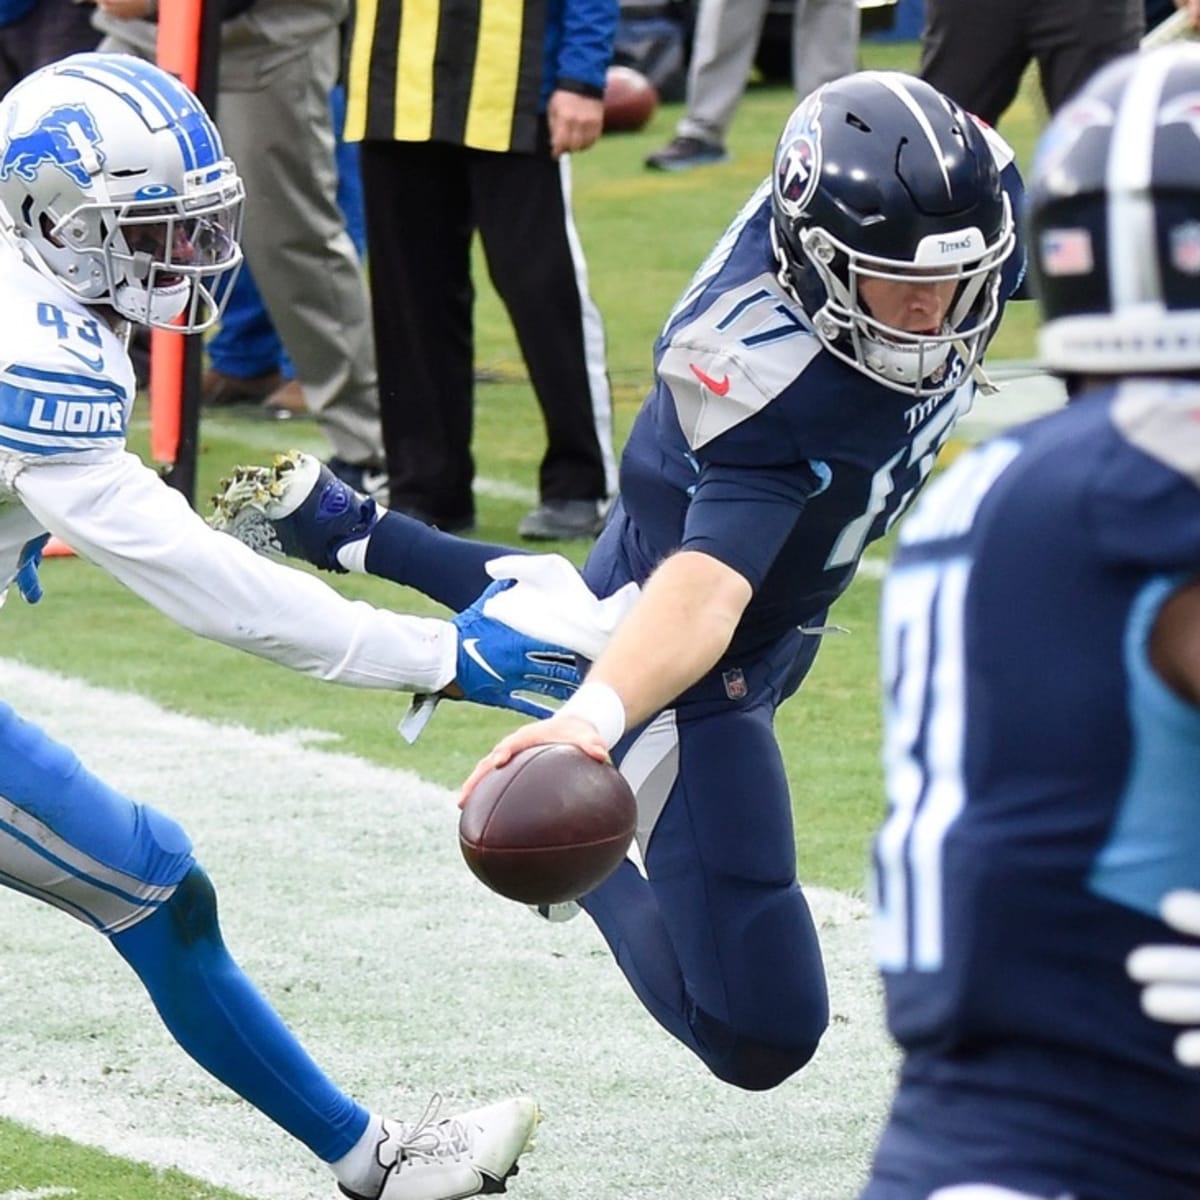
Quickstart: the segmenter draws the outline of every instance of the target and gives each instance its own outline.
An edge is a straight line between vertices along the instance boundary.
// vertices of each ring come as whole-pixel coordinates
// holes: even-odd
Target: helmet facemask
[[[1001,270],[1016,240],[1006,195],[1004,234],[989,247],[978,230],[972,229],[924,239],[941,245],[958,244],[951,260],[922,243],[911,261],[877,257],[855,250],[820,226],[798,231],[798,240],[808,268],[823,299],[810,311],[815,332],[828,351],[891,389],[920,397],[945,395],[981,362],[998,311]],[[875,318],[863,299],[860,284],[864,278],[900,284],[953,282],[957,289],[937,331],[910,331]],[[781,279],[790,291],[793,267],[781,250],[780,239],[774,239],[781,264]],[[946,368],[952,350],[957,352],[962,368],[951,373]]]
[[[243,188],[230,163],[219,172],[210,167],[192,174],[204,179],[188,179],[184,196],[172,196],[168,188],[145,187],[139,197],[123,201],[100,195],[82,202],[52,222],[50,210],[42,215],[41,238],[26,238],[26,250],[39,254],[59,282],[87,304],[106,303],[121,317],[136,323],[184,332],[200,332],[218,321],[243,258],[240,246]],[[97,180],[97,192],[104,192],[103,180]]]

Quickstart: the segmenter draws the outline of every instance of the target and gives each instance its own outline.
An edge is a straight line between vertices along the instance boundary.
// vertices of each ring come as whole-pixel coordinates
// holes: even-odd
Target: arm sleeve
[[[822,489],[821,464],[803,462],[759,469],[705,464],[688,510],[681,548],[705,553],[741,574],[756,592],[778,554],[802,516],[807,500]]]
[[[602,95],[608,65],[611,60],[619,9],[618,0],[564,0],[561,42],[559,48],[555,81],[564,80],[574,85],[583,84],[599,91],[594,94]],[[576,85],[569,90],[579,90]]]
[[[455,677],[458,633],[448,621],[400,615],[347,599],[310,574],[259,557],[236,540],[207,526],[182,498],[132,455],[124,453],[88,463],[31,464],[17,476],[13,488],[29,512],[47,529],[177,623],[195,633],[324,680],[363,687],[437,692]]]

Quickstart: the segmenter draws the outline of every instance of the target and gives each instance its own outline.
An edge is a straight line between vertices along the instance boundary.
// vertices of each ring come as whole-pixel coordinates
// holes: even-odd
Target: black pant
[[[67,0],[38,0],[29,13],[18,21],[0,28],[0,97],[36,69],[74,53],[95,50],[103,36],[91,24],[92,4],[73,4]]]
[[[1053,114],[1099,68],[1117,56],[1137,48],[1144,29],[1144,0],[926,0],[925,26],[922,38],[921,77],[993,126],[1015,98],[1022,75],[1032,59],[1037,61],[1046,105]]]
[[[541,499],[603,499],[614,489],[610,394],[604,359],[604,335],[598,312],[588,293],[570,211],[564,197],[561,167],[545,151],[537,155],[485,152],[446,143],[363,142],[361,158],[383,436],[391,482],[391,504],[449,523],[472,516],[473,336],[470,252],[473,230],[479,231],[491,278],[509,313],[545,423],[547,447],[539,472]]]

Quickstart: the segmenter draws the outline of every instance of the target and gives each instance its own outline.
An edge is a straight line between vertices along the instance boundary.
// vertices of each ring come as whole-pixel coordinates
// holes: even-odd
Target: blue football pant
[[[772,726],[774,709],[795,690],[814,659],[819,639],[797,636],[740,669],[746,696],[730,700],[720,675],[702,681],[646,731],[634,731],[616,748],[615,757],[638,793],[640,834],[648,879],[630,862],[583,901],[638,996],[663,1027],[694,1051],[719,1078],[751,1090],[773,1087],[808,1062],[828,1021],[828,1003],[823,964],[812,919],[796,879],[794,831],[786,778]],[[442,534],[398,513],[387,512],[372,533],[365,563],[369,572],[415,588],[457,611],[469,605],[490,582],[483,563],[511,550]],[[625,580],[606,580],[607,591]]]
[[[58,907],[106,935],[142,981],[171,1034],[200,1065],[328,1162],[344,1155],[365,1130],[369,1114],[328,1080],[229,954],[220,935],[214,889],[193,857],[190,838],[173,819],[119,793],[86,769],[75,754],[0,702],[0,882]]]

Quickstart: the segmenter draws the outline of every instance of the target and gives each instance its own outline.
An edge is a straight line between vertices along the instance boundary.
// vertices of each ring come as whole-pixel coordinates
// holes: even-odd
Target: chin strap
[[[1000,389],[985,372],[980,359],[971,370],[971,375],[981,395],[988,396],[997,394]],[[965,344],[960,341],[953,345],[965,362],[969,356]]]

